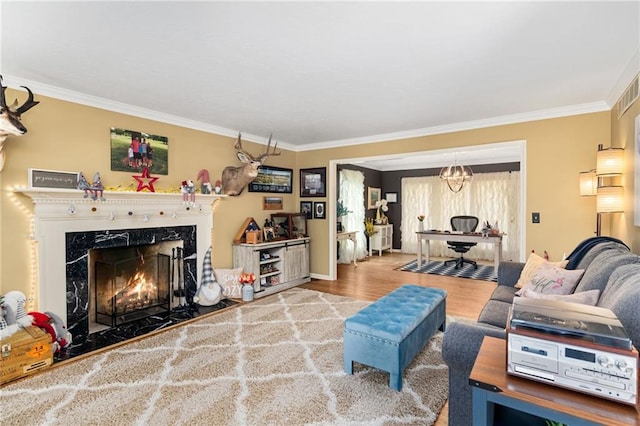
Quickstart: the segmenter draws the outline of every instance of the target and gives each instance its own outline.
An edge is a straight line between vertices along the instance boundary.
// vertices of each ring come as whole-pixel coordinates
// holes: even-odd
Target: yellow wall
[[[0,211],[0,265],[1,293],[15,289],[32,295],[31,245],[29,240],[31,207],[29,198],[13,194],[10,188],[27,185],[27,168],[82,171],[89,177],[99,170],[106,186],[129,185],[133,180],[128,173],[109,171],[109,127],[118,127],[163,135],[169,138],[169,176],[161,176],[156,186],[160,188],[178,187],[181,180],[195,178],[200,169],[207,167],[214,181],[225,166],[238,164],[233,147],[234,139],[36,95],[41,104],[26,113],[23,118],[29,133],[22,137],[10,137],[5,144],[8,159],[0,178],[2,193]],[[282,149],[282,156],[269,158],[267,165],[294,168],[294,194],[284,195],[284,211],[299,211],[298,169],[312,167],[328,167],[330,160],[421,151],[526,139],[526,218],[526,250],[547,250],[554,260],[571,251],[579,241],[592,235],[595,228],[595,198],[578,195],[578,172],[595,168],[595,157],[598,143],[608,146],[620,131],[612,131],[611,112],[589,114],[409,139],[296,153]],[[246,216],[252,216],[261,224],[271,211],[262,211],[262,194],[245,192],[241,196],[228,198],[219,203],[214,218],[214,238],[213,261],[215,267],[231,267],[231,240]],[[312,242],[311,274],[329,275],[329,220],[311,220],[308,227]],[[639,236],[631,215],[623,224],[611,223],[611,234],[630,243]],[[245,142],[243,147],[253,153],[261,152],[265,146]],[[541,224],[530,224],[531,211],[541,212]],[[6,99],[23,98],[25,92],[8,90]],[[633,125],[623,120],[619,126],[625,133],[632,132]],[[329,202],[329,209],[336,207],[327,199],[315,199]],[[605,235],[610,226],[605,223]]]
[[[595,197],[579,197],[578,172],[595,168],[597,145],[601,143],[608,147],[610,134],[610,112],[602,112],[562,118],[536,121],[454,133],[340,148],[304,152],[299,155],[298,166],[302,168],[327,166],[332,159],[342,159],[449,148],[519,140],[526,140],[526,240],[525,245],[527,253],[533,249],[540,253],[547,249],[552,259],[560,260],[563,254],[568,254],[583,239],[593,236],[596,228]],[[318,252],[325,253],[328,249],[326,231],[316,239],[319,223],[313,220],[312,269],[315,273],[328,274],[328,260],[315,256]],[[530,218],[533,211],[541,212],[541,224],[532,224]]]
[[[618,113],[616,107],[612,112],[612,123],[611,138],[613,147],[621,147],[625,148],[625,164],[622,178],[620,178],[620,183],[624,186],[625,196],[625,213],[617,214],[604,215],[606,220],[611,224],[612,235],[616,236],[626,242],[632,249],[633,253],[640,253],[640,228],[634,225],[634,190],[635,186],[634,177],[635,118],[640,114],[640,101],[637,100],[623,115],[619,120],[617,117]],[[635,209],[640,209],[640,205],[636,205]]]

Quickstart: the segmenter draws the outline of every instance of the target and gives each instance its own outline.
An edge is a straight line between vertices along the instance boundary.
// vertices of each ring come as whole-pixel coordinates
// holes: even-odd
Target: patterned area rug
[[[417,260],[412,260],[414,261],[395,269],[403,271],[432,274],[443,275],[489,281],[497,281],[496,273],[493,266],[483,265],[478,265],[478,269],[475,269],[471,264],[464,264],[462,268],[458,269],[455,269],[455,265],[452,263],[447,266],[445,266],[443,261],[431,261],[428,263],[423,263],[421,268],[418,269],[417,264]]]
[[[51,368],[44,372],[7,385],[0,390],[3,424],[19,425],[48,424],[178,425],[191,424],[246,425],[356,424],[361,425],[428,425],[434,423],[447,398],[448,387],[447,368],[441,358],[442,333],[438,332],[405,372],[402,393],[388,388],[389,374],[356,364],[353,376],[343,373],[342,335],[344,319],[366,306],[366,302],[304,289],[294,288],[278,294],[187,323],[132,343]]]

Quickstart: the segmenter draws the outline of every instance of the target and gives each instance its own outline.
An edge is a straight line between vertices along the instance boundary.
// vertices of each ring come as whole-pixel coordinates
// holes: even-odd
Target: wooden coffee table
[[[638,408],[558,387],[506,374],[506,340],[490,337],[485,337],[468,381],[473,388],[473,425],[493,425],[493,412],[495,405],[500,405],[548,419],[572,425],[640,425],[640,415]]]

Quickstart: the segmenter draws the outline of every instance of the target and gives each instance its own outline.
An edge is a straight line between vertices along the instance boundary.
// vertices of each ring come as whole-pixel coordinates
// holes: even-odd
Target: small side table
[[[337,241],[350,240],[353,242],[353,257],[352,261],[354,265],[354,266],[358,266],[356,261],[357,253],[357,235],[356,235],[358,231],[353,231],[351,232],[345,232],[337,233],[336,238]]]
[[[636,426],[640,425],[640,415],[638,408],[550,385],[506,374],[506,340],[485,336],[468,381],[473,388],[473,426],[493,425],[494,409],[497,404],[548,419],[572,425],[615,425]]]

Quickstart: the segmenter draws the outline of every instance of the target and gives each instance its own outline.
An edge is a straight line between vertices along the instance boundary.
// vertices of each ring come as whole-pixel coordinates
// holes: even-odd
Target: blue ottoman
[[[390,374],[390,387],[399,391],[402,387],[402,372],[422,349],[437,329],[444,331],[446,324],[446,290],[423,287],[415,285],[403,285],[345,320],[344,335],[344,369],[347,374],[353,374],[353,361],[391,373]]]

